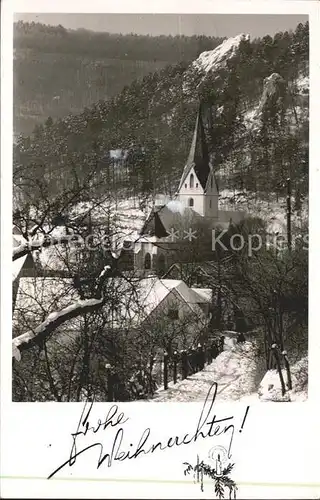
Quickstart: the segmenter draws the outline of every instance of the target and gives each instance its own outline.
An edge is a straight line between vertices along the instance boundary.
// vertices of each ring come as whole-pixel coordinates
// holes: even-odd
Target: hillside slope
[[[18,184],[18,175],[24,168],[33,169],[36,177],[41,171],[41,179],[46,179],[46,189],[54,194],[63,185],[73,184],[75,164],[78,182],[85,176],[94,162],[96,171],[94,185],[90,198],[104,195],[109,192],[116,198],[153,198],[158,191],[173,195],[188,154],[199,100],[207,104],[205,112],[206,134],[212,161],[218,180],[222,205],[236,207],[242,204],[250,210],[262,204],[262,215],[265,210],[284,213],[283,203],[286,195],[286,178],[291,177],[294,214],[302,223],[307,211],[308,187],[308,25],[299,25],[294,33],[278,33],[274,38],[268,37],[251,41],[248,36],[240,35],[201,55],[192,62],[169,66],[127,86],[113,99],[100,101],[80,114],[67,116],[54,122],[48,120],[45,126],[38,127],[31,138],[20,137],[14,151],[14,182]],[[110,153],[116,150],[122,152],[120,160]]]
[[[86,107],[97,101],[113,97],[133,81],[163,68],[169,64],[174,64],[182,60],[192,60],[203,50],[211,49],[220,43],[221,39],[213,37],[196,36],[190,37],[158,37],[97,33],[82,29],[76,30],[67,30],[61,26],[49,26],[38,23],[20,22],[14,24],[14,123],[15,137],[20,133],[31,134],[36,124],[42,123],[49,117],[58,118],[70,113],[79,113]]]

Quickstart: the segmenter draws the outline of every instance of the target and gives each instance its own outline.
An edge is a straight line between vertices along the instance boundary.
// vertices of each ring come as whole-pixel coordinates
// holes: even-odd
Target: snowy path
[[[257,399],[257,386],[261,378],[257,365],[255,351],[251,343],[247,342],[220,354],[211,364],[205,367],[202,371],[190,376],[186,379],[178,382],[176,384],[170,383],[167,390],[159,390],[151,401],[160,402],[165,402],[172,401],[177,402],[204,401],[211,385],[214,381],[218,383],[218,389],[216,401],[240,400],[251,398]]]

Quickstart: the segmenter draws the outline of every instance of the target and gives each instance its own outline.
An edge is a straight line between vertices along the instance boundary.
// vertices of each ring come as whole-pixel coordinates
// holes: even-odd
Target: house
[[[179,324],[184,334],[192,337],[195,333],[205,329],[209,325],[212,296],[212,291],[208,289],[189,288],[182,280],[162,280],[156,277],[150,277],[139,280],[135,279],[130,282],[123,278],[111,278],[107,280],[105,294],[109,299],[104,306],[103,311],[105,315],[105,327],[114,330],[121,330],[142,329],[147,335],[151,331],[160,336],[165,329],[172,328],[174,333],[174,326]],[[13,326],[14,336],[21,334],[43,322],[48,315],[67,307],[79,300],[79,294],[72,279],[57,277],[48,277],[26,278],[22,277],[19,281],[15,307],[13,315]],[[81,317],[68,322],[59,327],[59,341],[68,342],[76,337],[81,330]]]
[[[121,293],[122,305],[118,304],[114,314],[109,314],[110,322],[109,327],[113,329],[137,330],[147,337],[154,336],[161,338],[171,338],[170,342],[175,344],[176,348],[182,348],[187,343],[191,344],[202,336],[206,336],[211,316],[212,293],[210,289],[189,288],[182,280],[175,280],[161,279],[155,276],[150,277],[139,280],[135,286],[134,295],[129,292],[127,283],[120,279],[116,286],[123,286],[127,288],[126,293]]]
[[[223,285],[219,286],[219,267],[216,261],[184,263],[178,262],[173,264],[164,275],[163,278],[168,279],[182,279],[190,286],[201,286],[210,288],[212,296],[212,308],[213,320],[218,309],[218,303],[220,308],[220,313],[221,328],[223,325],[227,328],[235,328],[237,332],[246,332],[250,327],[250,319],[247,315],[247,305],[246,300],[239,297],[235,298],[232,294],[229,288]]]
[[[106,283],[108,294],[115,298],[114,304],[108,302],[105,307],[106,311],[110,308],[110,326],[117,328],[125,328],[141,326],[145,322],[152,322],[161,317],[167,317],[173,320],[182,320],[191,314],[198,317],[205,323],[208,321],[212,299],[212,291],[208,289],[189,288],[182,280],[161,279],[156,276],[150,276],[146,278],[133,278],[129,280],[121,277],[108,279]]]
[[[209,310],[212,298],[210,289],[202,289],[190,288],[181,280],[160,279],[157,277],[149,277],[140,281],[138,287],[138,301],[140,308],[135,318],[140,324],[147,320],[159,318],[161,316],[167,316],[173,320],[182,320],[191,314],[196,316],[206,324],[209,314]]]
[[[177,192],[173,199],[165,202],[163,197],[157,197],[154,206],[141,231],[138,239],[135,243],[134,254],[134,266],[136,270],[142,270],[146,275],[151,271],[164,273],[174,262],[173,250],[178,248],[180,244],[185,244],[196,238],[195,234],[199,226],[208,233],[208,239],[210,239],[211,233],[214,228],[227,229],[230,225],[239,223],[245,216],[245,212],[219,210],[219,194],[217,181],[214,172],[207,146],[202,115],[202,109],[200,105],[196,119],[195,128],[188,158],[181,177]]]

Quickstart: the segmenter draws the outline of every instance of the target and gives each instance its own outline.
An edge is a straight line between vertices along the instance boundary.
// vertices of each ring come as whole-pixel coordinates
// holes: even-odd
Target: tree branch
[[[95,298],[80,300],[64,308],[59,311],[50,313],[44,321],[33,330],[30,330],[16,337],[12,341],[12,356],[19,361],[21,358],[21,352],[25,350],[29,349],[35,345],[39,345],[55,330],[64,323],[81,315],[94,312],[102,308],[105,302],[102,291],[103,285],[105,280],[110,274],[110,266],[106,265],[101,272],[97,282]]]
[[[12,340],[13,350],[13,355],[18,361],[20,358],[17,348],[20,352],[29,349],[35,345],[40,345],[45,338],[46,338],[61,325],[67,321],[86,313],[93,312],[100,309],[104,303],[103,297],[99,299],[92,299],[80,300],[73,304],[59,311],[49,314],[45,321],[44,321],[32,331],[32,330],[20,335]]]
[[[43,248],[45,248],[59,244],[69,243],[72,239],[76,239],[78,237],[75,235],[64,235],[57,237],[52,237],[44,238],[40,240],[28,241],[14,248],[13,249],[13,261],[14,261],[36,250]]]

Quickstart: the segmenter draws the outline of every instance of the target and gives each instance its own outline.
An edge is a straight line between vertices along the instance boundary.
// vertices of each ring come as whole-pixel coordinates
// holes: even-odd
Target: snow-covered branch
[[[22,351],[29,349],[35,345],[40,345],[44,339],[45,339],[60,326],[64,323],[86,313],[91,313],[98,310],[103,307],[105,300],[103,296],[103,285],[108,276],[110,276],[111,267],[108,265],[104,267],[98,278],[95,293],[95,298],[90,298],[76,301],[76,302],[58,311],[50,313],[44,321],[34,329],[26,332],[14,338],[12,342],[12,355],[16,360],[20,361]]]
[[[13,349],[12,356],[16,358],[19,362],[21,358],[21,351],[26,350],[35,345],[38,345],[55,330],[62,324],[85,313],[93,312],[101,308],[104,301],[103,296],[99,299],[92,299],[80,300],[69,306],[57,312],[51,312],[44,321],[33,330],[28,331],[13,339],[12,343]]]
[[[33,240],[34,241],[26,241],[19,245],[13,248],[13,261],[14,261],[34,251],[42,248],[46,248],[53,245],[68,243],[73,239],[75,239],[75,235],[63,235],[58,237],[51,237]]]

